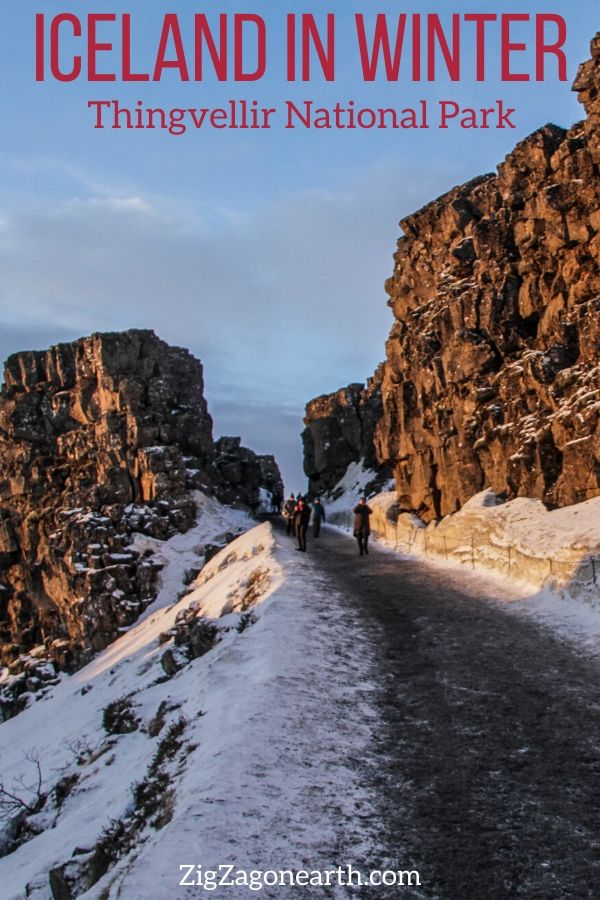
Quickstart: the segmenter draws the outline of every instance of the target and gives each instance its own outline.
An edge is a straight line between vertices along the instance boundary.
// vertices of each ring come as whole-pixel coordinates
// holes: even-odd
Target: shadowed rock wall
[[[215,471],[218,483],[217,491],[220,501],[227,504],[242,502],[254,511],[258,509],[261,499],[261,488],[276,497],[283,499],[284,487],[277,463],[272,455],[259,455],[242,445],[239,437],[220,437],[216,443]]]
[[[304,470],[309,479],[309,490],[312,495],[322,494],[331,490],[343,476],[349,464],[363,460],[366,466],[376,471],[380,469],[382,478],[389,476],[389,472],[380,467],[376,458],[373,440],[375,428],[382,415],[381,388],[384,365],[380,365],[366,385],[355,383],[330,394],[320,396],[310,401],[306,406],[305,429],[302,436],[304,449]]]

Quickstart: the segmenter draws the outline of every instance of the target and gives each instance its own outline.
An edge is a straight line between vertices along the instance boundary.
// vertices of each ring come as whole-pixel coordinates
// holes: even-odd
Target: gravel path
[[[357,773],[378,798],[369,868],[417,868],[421,875],[422,889],[389,891],[389,896],[439,898],[443,900],[493,900],[512,897],[560,900],[600,896],[600,665],[534,622],[505,613],[495,601],[482,597],[467,577],[445,573],[374,547],[368,557],[358,557],[354,540],[328,529],[317,542],[310,541],[308,553],[334,589],[344,595],[354,635],[359,634],[358,652],[368,658],[378,690],[372,700],[380,711],[370,748]],[[386,889],[370,889],[351,896],[384,897]]]

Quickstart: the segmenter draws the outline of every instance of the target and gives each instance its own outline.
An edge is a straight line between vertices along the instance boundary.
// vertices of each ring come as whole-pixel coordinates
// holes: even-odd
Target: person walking
[[[294,514],[296,506],[295,494],[291,493],[283,508],[283,515],[286,520],[286,527],[288,536],[292,534],[292,530],[294,523]]]
[[[362,497],[357,506],[353,509],[354,519],[353,533],[357,541],[360,555],[368,554],[368,541],[370,533],[370,517],[372,513],[372,509],[367,504],[366,498]]]
[[[297,550],[306,552],[306,536],[311,514],[311,508],[304,500],[300,499],[296,506],[294,514],[294,526],[298,544]]]
[[[321,524],[326,521],[326,517],[325,510],[319,498],[316,498],[313,505],[312,515],[313,527],[313,537],[318,538],[320,534]]]

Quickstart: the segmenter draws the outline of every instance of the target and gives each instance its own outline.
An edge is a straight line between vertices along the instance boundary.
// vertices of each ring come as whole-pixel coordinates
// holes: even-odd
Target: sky
[[[297,0],[284,6],[259,0],[241,0],[231,11],[259,14],[266,23],[266,72],[253,82],[219,81],[206,68],[204,81],[184,83],[173,69],[157,83],[88,82],[86,75],[71,83],[35,80],[35,13],[45,12],[47,21],[59,13],[130,13],[133,71],[153,68],[164,13],[178,13],[190,60],[193,13],[203,12],[212,26],[228,7],[214,2],[118,0],[5,0],[0,13],[0,57],[3,113],[0,118],[0,358],[23,349],[39,349],[97,331],[147,326],[168,342],[189,348],[204,364],[206,395],[218,434],[237,434],[255,451],[277,455],[288,491],[303,488],[301,433],[306,401],[350,383],[365,381],[382,358],[392,319],[383,285],[392,272],[400,218],[459,183],[493,169],[518,141],[549,120],[566,127],[584,116],[570,85],[600,23],[597,0],[465,3],[458,0],[408,4]],[[499,79],[499,27],[489,25],[486,80],[479,84],[474,78],[473,33],[463,26],[460,81],[411,82],[408,56],[401,64],[399,81],[363,81],[353,15],[363,13],[371,29],[374,13],[386,13],[394,29],[399,12],[437,12],[447,25],[451,13],[482,12],[554,13],[566,18],[568,81],[560,81],[550,60],[544,81],[502,83]],[[500,100],[514,109],[515,129],[414,129],[285,129],[285,103],[312,100],[315,106],[410,107],[425,99],[433,117],[442,99],[478,109]],[[213,108],[244,99],[277,110],[270,129],[199,129],[177,136],[162,130],[95,129],[90,100],[113,100],[124,106]],[[335,80],[327,82],[314,64],[309,82],[286,81],[285,18],[287,12],[312,13],[324,32],[325,12],[335,15]],[[98,28],[99,41],[115,43],[116,50],[99,54],[99,72],[119,70],[119,24],[105,21]],[[514,40],[533,44],[532,22],[514,24]],[[528,51],[514,55],[514,71],[533,71]],[[63,38],[60,63],[65,71],[75,45]],[[249,28],[244,60],[249,70],[255,62]]]

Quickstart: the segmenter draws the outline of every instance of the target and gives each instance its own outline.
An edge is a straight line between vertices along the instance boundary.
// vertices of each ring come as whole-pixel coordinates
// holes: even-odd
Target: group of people
[[[306,540],[308,528],[312,517],[313,535],[315,539],[319,537],[322,523],[326,521],[325,509],[320,499],[316,497],[312,505],[299,493],[297,497],[292,493],[283,506],[282,512],[287,524],[287,534],[295,536],[299,545],[295,549],[306,553]],[[359,555],[369,554],[368,545],[370,530],[370,518],[372,510],[363,496],[353,511],[354,516],[353,535],[357,540]]]
[[[306,552],[306,538],[309,524],[312,516],[313,530],[313,538],[319,538],[321,525],[326,519],[325,510],[319,498],[314,499],[312,507],[306,498],[299,493],[297,497],[292,493],[283,506],[283,515],[287,523],[287,534],[295,536],[298,542],[297,550]]]

